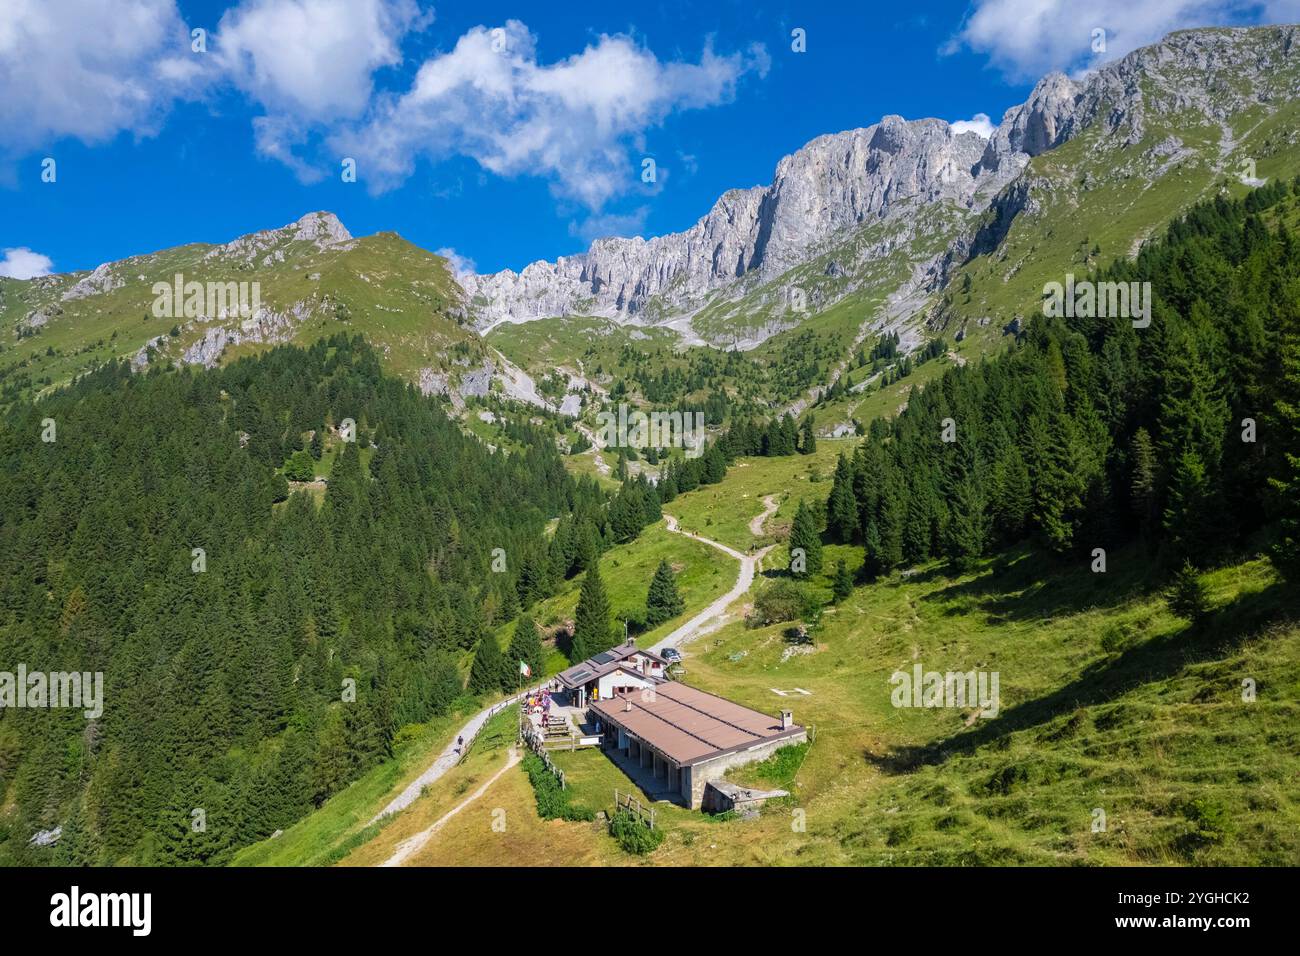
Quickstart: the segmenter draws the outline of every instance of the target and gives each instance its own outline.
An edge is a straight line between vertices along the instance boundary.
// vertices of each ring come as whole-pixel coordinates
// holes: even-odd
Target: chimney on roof
[[[627,713],[632,711],[632,704],[630,696],[624,694],[624,712]]]
[[[793,725],[792,711],[788,710],[781,710],[781,727],[782,731],[790,729]]]

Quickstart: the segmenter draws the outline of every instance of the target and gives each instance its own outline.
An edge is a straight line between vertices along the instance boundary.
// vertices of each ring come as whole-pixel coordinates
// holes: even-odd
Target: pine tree
[[[1163,523],[1172,557],[1176,561],[1194,558],[1201,559],[1213,548],[1213,527],[1217,524],[1209,478],[1204,464],[1196,452],[1190,448],[1183,451],[1174,464],[1169,484],[1168,499],[1163,518]]]
[[[832,589],[835,602],[839,603],[851,595],[853,591],[853,580],[844,560],[840,559],[837,563],[833,581]]]
[[[853,490],[852,469],[848,460],[844,455],[840,455],[836,467],[831,490],[827,505],[828,531],[832,541],[840,543],[849,543],[853,541],[859,529],[858,509]]]
[[[478,694],[495,691],[501,688],[506,667],[495,635],[486,632],[477,645],[470,671],[468,689],[471,693]]]
[[[646,605],[646,622],[651,628],[682,613],[686,607],[678,592],[673,571],[666,560],[661,560],[649,586]]]
[[[792,573],[797,577],[806,577],[820,573],[822,566],[822,543],[814,522],[812,511],[801,498],[792,526],[789,541],[789,548],[791,556]],[[802,570],[796,569],[800,550],[803,557]]]
[[[903,559],[909,563],[917,563],[927,560],[931,555],[933,532],[933,494],[928,481],[919,480],[912,487],[907,504],[907,512],[902,539]]]
[[[863,574],[867,581],[874,581],[889,570],[881,555],[881,544],[879,532],[874,521],[870,521],[867,526],[864,536],[864,560]]]
[[[534,677],[541,674],[544,661],[540,634],[531,616],[523,615],[517,620],[509,649],[506,664],[513,674],[518,673],[521,660],[528,664]]]
[[[593,564],[585,574],[576,611],[571,653],[571,661],[577,662],[612,647],[614,640],[610,620],[610,608],[598,566]]]
[[[1177,573],[1167,599],[1171,611],[1176,615],[1196,624],[1204,620],[1208,614],[1209,608],[1208,590],[1200,578],[1194,566],[1189,561],[1184,563]]]
[[[801,440],[799,448],[799,454],[808,455],[815,453],[817,445],[816,440],[813,415],[809,414],[803,421],[801,432]]]
[[[1292,329],[1283,339],[1278,396],[1275,400],[1272,426],[1279,432],[1280,453],[1274,476],[1269,478],[1269,484],[1276,494],[1280,507],[1278,539],[1273,551],[1273,561],[1290,580],[1300,580],[1300,327]],[[1296,177],[1297,192],[1300,193],[1300,177]],[[1300,325],[1294,316],[1291,322]]]
[[[1156,463],[1155,449],[1149,434],[1145,428],[1139,427],[1134,434],[1131,443],[1131,470],[1130,495],[1133,511],[1144,531],[1148,531],[1154,518],[1155,501],[1157,492]]]
[[[991,522],[987,512],[987,501],[982,488],[975,474],[967,473],[961,477],[954,489],[954,495],[949,511],[949,517],[944,536],[944,549],[947,557],[960,567],[967,567],[984,552],[988,542]]]

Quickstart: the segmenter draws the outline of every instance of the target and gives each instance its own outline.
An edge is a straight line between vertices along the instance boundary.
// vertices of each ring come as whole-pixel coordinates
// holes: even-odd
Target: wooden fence
[[[562,789],[567,789],[564,771],[554,765],[547,751],[542,737],[530,722],[521,722],[521,736],[524,742],[543,762],[546,767],[558,780]]]
[[[638,798],[630,793],[624,793],[615,787],[614,793],[615,809],[625,809],[634,814],[650,829],[654,829],[656,824],[656,810],[652,807],[645,807]]]
[[[485,719],[463,743],[460,756],[457,763],[463,763],[468,757],[473,745],[482,731],[493,717],[517,703],[517,698],[513,698],[498,703],[490,708]]]

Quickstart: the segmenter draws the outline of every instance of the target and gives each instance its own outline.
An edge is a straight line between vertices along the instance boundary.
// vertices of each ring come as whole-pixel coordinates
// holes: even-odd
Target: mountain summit
[[[1214,142],[1198,144],[1175,135],[1146,145],[1160,149],[1162,161],[1201,149],[1220,164],[1240,143],[1231,121],[1252,108],[1269,115],[1291,107],[1298,90],[1296,26],[1181,31],[1075,81],[1057,72],[1041,79],[1026,102],[1008,110],[987,143],[972,132],[955,133],[946,121],[887,116],[872,126],[819,137],[778,163],[771,185],[729,191],[689,230],[653,238],[599,238],[583,254],[532,263],[522,270],[461,277],[479,328],[556,316],[592,314],[638,325],[668,322],[717,342],[726,338],[689,320],[704,310],[769,308],[809,277],[790,272],[876,224],[904,220],[826,266],[831,275],[857,275],[928,230],[951,231],[947,248],[938,255],[922,242],[906,279],[929,273],[932,287],[958,254],[972,252],[977,215],[992,206],[1015,215],[1024,205],[1006,201],[1026,184],[1014,184],[1031,161],[1096,127],[1105,137],[1096,146],[1108,152],[1134,149],[1167,124],[1210,124]],[[811,304],[821,308],[861,286],[851,280],[829,289],[819,282]],[[776,321],[750,338],[751,345],[798,321]],[[926,218],[942,206],[950,215],[946,224],[928,227]],[[745,302],[762,286],[784,277],[784,286]],[[1126,175],[1123,156],[1115,175]]]

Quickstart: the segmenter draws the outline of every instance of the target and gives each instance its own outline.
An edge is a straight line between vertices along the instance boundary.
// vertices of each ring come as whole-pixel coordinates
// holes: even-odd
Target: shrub
[[[817,605],[804,586],[788,578],[779,578],[761,590],[755,599],[750,621],[753,626],[762,626],[809,617],[814,614]]]
[[[637,855],[647,855],[661,844],[664,838],[663,830],[647,827],[637,815],[628,810],[620,808],[610,820],[609,831],[625,852]]]
[[[569,802],[570,794],[560,786],[558,779],[553,775],[539,756],[530,752],[523,759],[522,763],[534,790],[539,815],[544,819],[561,819],[572,822],[589,822],[595,819],[594,811],[587,807]]]
[[[1230,818],[1226,807],[1217,799],[1201,797],[1184,804],[1181,809],[1182,814],[1190,825],[1189,831],[1184,835],[1183,842],[1189,848],[1198,848],[1221,843],[1230,832]]]

